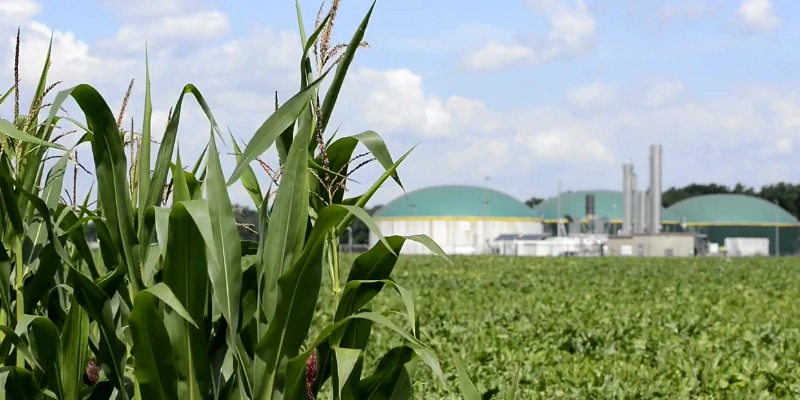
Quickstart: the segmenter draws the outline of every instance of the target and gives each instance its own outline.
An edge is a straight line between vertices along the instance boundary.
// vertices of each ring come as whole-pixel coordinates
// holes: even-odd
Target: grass
[[[428,257],[401,257],[394,275],[399,284],[413,289],[424,334],[430,337],[444,362],[451,348],[464,361],[469,375],[485,398],[501,398],[504,391],[519,377],[517,398],[534,399],[570,398],[575,399],[598,398],[630,399],[669,398],[720,399],[797,398],[800,394],[800,380],[797,373],[800,356],[800,319],[794,317],[800,309],[800,288],[795,282],[800,266],[794,258],[776,259],[623,259],[609,258],[561,259],[466,257],[455,258],[452,268]],[[461,398],[457,394],[448,392],[420,368],[414,398]],[[396,344],[397,339],[381,328],[374,330],[367,356]],[[374,309],[381,311],[402,307],[399,296],[386,293],[376,299]],[[456,373],[451,361],[443,363],[451,390],[457,387]]]

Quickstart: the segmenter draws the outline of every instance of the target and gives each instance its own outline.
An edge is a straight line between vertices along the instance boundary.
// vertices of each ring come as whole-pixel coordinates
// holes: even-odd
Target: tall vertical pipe
[[[637,187],[638,183],[637,178],[635,171],[632,171],[631,176],[630,192],[631,202],[631,211],[629,212],[631,220],[631,234],[636,233],[637,219]]]
[[[661,144],[650,145],[650,199],[651,203],[650,212],[650,222],[651,226],[650,233],[659,233],[661,230],[661,205],[662,201],[661,197],[662,193],[661,183],[662,177],[661,165],[662,149]]]
[[[637,216],[636,228],[635,233],[640,234],[644,234],[646,230],[647,224],[647,214],[648,208],[647,195],[645,190],[637,192],[636,209],[638,217]]]
[[[623,185],[622,192],[623,196],[622,213],[622,234],[627,235],[632,233],[632,213],[633,209],[632,188],[633,165],[629,162],[625,162],[622,167],[623,174]]]

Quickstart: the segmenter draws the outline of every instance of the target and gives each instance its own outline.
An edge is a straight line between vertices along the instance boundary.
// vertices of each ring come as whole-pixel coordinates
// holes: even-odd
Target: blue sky
[[[490,186],[519,198],[554,196],[559,178],[565,189],[621,188],[621,163],[633,160],[640,176],[646,175],[648,144],[664,145],[664,186],[703,182],[759,186],[781,180],[796,181],[800,168],[800,60],[798,53],[800,2],[785,0],[528,0],[492,3],[445,0],[435,2],[378,0],[366,37],[371,46],[358,54],[333,121],[345,135],[372,129],[384,135],[395,157],[419,144],[400,171],[407,190],[449,183],[481,185],[485,176],[491,176]],[[247,140],[271,111],[274,90],[285,101],[297,87],[300,48],[293,1],[151,0],[124,2],[108,0],[0,0],[0,27],[7,82],[11,82],[14,30],[22,27],[23,89],[30,93],[52,31],[54,38],[53,80],[64,80],[61,89],[83,82],[97,87],[117,110],[130,79],[137,78],[127,117],[141,120],[145,41],[149,46],[157,124],[164,121],[183,84],[193,82],[205,94],[218,120],[240,138]],[[185,110],[179,138],[183,160],[196,156],[207,139],[208,127],[194,105]],[[333,34],[336,42],[347,42],[371,3],[363,0],[342,1]],[[320,3],[302,1],[306,26],[310,31]],[[386,185],[373,202],[382,203],[402,193],[395,185]],[[366,185],[381,172],[372,164],[355,178]],[[236,201],[247,202],[242,188],[231,191]],[[80,187],[87,190],[92,176],[83,176]],[[230,156],[223,162],[229,172],[233,164]],[[353,184],[353,191],[363,190],[364,185]],[[6,104],[0,111],[5,118],[9,110]],[[271,152],[265,160],[276,162]]]

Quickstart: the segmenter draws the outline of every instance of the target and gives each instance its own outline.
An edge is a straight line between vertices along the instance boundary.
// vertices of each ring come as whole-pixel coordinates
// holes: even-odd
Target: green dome
[[[588,190],[586,191],[575,191],[565,192],[561,194],[561,216],[558,215],[558,197],[554,197],[546,200],[534,207],[534,214],[546,220],[557,220],[567,215],[573,215],[582,219],[586,216],[585,208],[586,195],[593,194],[595,198],[595,217],[607,217],[609,221],[621,223],[623,216],[623,197],[621,191],[605,190]],[[667,208],[662,208],[662,222],[676,222],[678,219]]]
[[[698,225],[767,225],[771,226],[782,225],[798,225],[798,220],[791,214],[777,205],[758,197],[739,194],[713,194],[692,197],[673,204],[669,209],[673,214],[686,219],[687,224]]]
[[[377,211],[373,217],[377,219],[402,218],[429,218],[446,217],[489,218],[534,219],[538,219],[531,209],[517,199],[495,190],[469,186],[436,186],[410,192],[406,195],[393,200]],[[484,208],[484,195],[488,203]]]

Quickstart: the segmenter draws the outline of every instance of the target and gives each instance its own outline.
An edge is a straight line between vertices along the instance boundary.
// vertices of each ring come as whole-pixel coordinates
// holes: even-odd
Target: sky
[[[371,47],[358,50],[329,127],[346,136],[372,129],[384,137],[394,158],[417,146],[398,170],[406,191],[442,184],[486,185],[521,199],[555,196],[560,179],[563,189],[622,189],[621,163],[632,161],[640,178],[647,176],[649,144],[663,145],[663,188],[694,183],[744,184],[757,187],[779,181],[797,181],[800,169],[800,2],[789,0],[507,0],[494,3],[474,1],[378,0],[365,37]],[[104,0],[0,0],[0,54],[3,58],[2,83],[13,84],[14,35],[21,28],[21,81],[23,106],[27,106],[41,70],[49,39],[53,38],[51,82],[60,81],[57,91],[85,82],[97,88],[117,114],[131,79],[135,80],[124,123],[140,125],[144,98],[145,45],[150,63],[154,110],[154,129],[163,134],[168,112],[187,83],[195,84],[203,94],[221,127],[246,142],[274,109],[275,90],[282,102],[298,91],[301,48],[294,1],[152,0],[124,1]],[[194,101],[187,101],[182,114],[178,140],[182,161],[196,159],[209,139],[209,124]],[[335,24],[333,42],[348,42],[372,2],[365,0],[342,0]],[[349,194],[362,193],[382,172],[375,162],[356,173]],[[312,32],[320,2],[301,0],[305,29]],[[370,204],[382,204],[404,193],[395,183],[386,183]],[[220,145],[224,170],[229,174],[235,164],[230,143]],[[237,184],[230,189],[233,202],[251,204],[243,188]],[[79,191],[87,191],[94,178],[81,171]],[[64,107],[75,118],[82,119],[74,103]],[[0,117],[9,119],[9,102],[0,107]],[[278,158],[270,150],[264,159],[274,167]],[[263,188],[269,177],[259,172]]]

